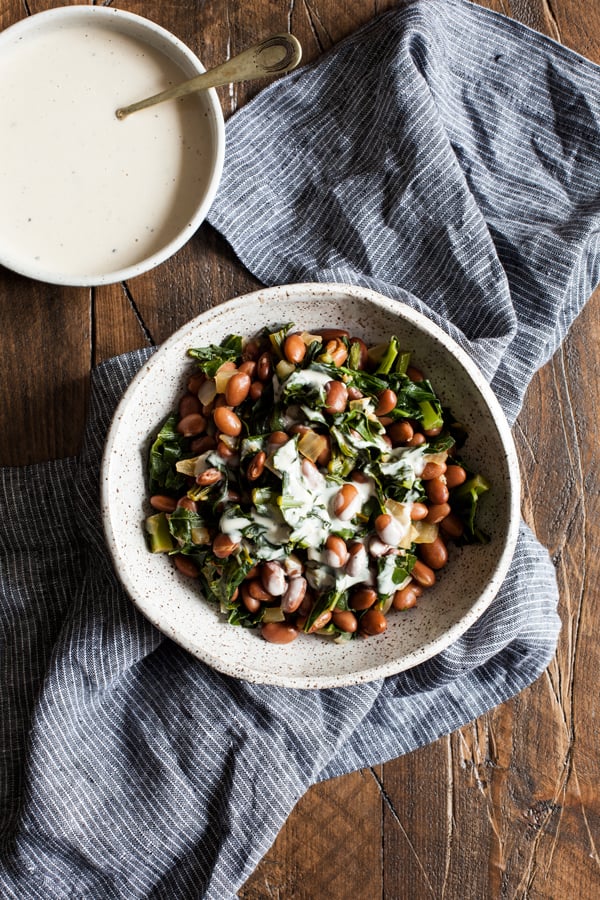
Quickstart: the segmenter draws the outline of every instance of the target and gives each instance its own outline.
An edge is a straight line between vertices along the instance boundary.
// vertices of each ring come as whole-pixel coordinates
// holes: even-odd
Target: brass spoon
[[[292,34],[277,34],[244,51],[220,65],[160,93],[116,110],[117,118],[122,119],[134,112],[168,100],[176,99],[201,90],[260,77],[283,74],[295,68],[301,60],[302,49],[298,40]]]

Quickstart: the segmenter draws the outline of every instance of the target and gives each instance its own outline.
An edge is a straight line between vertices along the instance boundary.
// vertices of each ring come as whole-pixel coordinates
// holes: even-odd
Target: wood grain
[[[74,455],[79,449],[86,406],[90,353],[91,323],[90,292],[84,289],[60,288],[37,284],[0,268],[0,465],[16,465],[33,463],[44,459]]]
[[[595,416],[600,406],[600,296],[598,292],[588,303],[561,349],[533,381],[515,429],[523,475],[523,509],[525,518],[551,552],[559,579],[563,628],[555,660],[539,680],[519,696],[451,735],[405,757],[313,787],[298,804],[273,846],[240,892],[241,900],[321,900],[390,900],[516,898],[532,900],[596,900],[600,895],[600,720],[596,674],[600,669],[600,605],[599,601],[600,481]],[[156,270],[124,284],[86,290],[53,287],[29,281],[0,268],[0,464],[18,465],[77,452],[83,431],[90,366],[125,350],[160,342],[197,313],[257,285],[220,237],[206,224],[183,250]],[[270,32],[291,28],[303,43],[305,61],[312,60],[373,16],[399,4],[391,0],[342,3],[337,0],[290,0],[285,5],[266,0],[199,0],[165,4],[155,0],[124,0],[119,6],[153,19],[181,37],[210,66]],[[491,0],[481,5],[512,16],[600,63],[600,3],[571,0]],[[60,2],[1,0],[0,27]],[[230,115],[261,88],[260,82],[219,90],[225,116]]]

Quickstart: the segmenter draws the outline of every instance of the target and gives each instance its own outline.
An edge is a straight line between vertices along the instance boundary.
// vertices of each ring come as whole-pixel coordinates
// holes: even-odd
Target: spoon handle
[[[268,38],[212,69],[171,88],[157,94],[116,110],[117,118],[122,119],[134,112],[168,100],[174,100],[198,91],[246,80],[285,73],[295,68],[301,60],[302,49],[298,40],[292,34],[278,34]]]

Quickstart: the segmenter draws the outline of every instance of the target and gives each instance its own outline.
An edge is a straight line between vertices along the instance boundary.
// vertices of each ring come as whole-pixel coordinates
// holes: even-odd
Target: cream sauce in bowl
[[[29,17],[0,33],[0,198],[0,263],[24,275],[52,283],[83,285],[110,283],[145,272],[174,254],[196,232],[214,198],[223,165],[224,129],[221,110],[214,90],[139,112],[123,120],[116,119],[115,109],[196,75],[204,69],[191,51],[170,33],[139,16],[106,7],[76,6],[56,9]]]

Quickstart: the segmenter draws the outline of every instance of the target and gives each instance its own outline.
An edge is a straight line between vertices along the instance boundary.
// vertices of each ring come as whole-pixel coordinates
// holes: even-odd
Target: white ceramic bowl
[[[508,424],[493,393],[472,361],[445,333],[410,307],[365,289],[343,285],[311,284],[274,287],[231,300],[196,318],[173,335],[145,364],[129,387],[115,413],[106,444],[102,468],[102,508],[106,536],[117,573],[135,605],[158,629],[214,668],[245,680],[301,688],[325,688],[366,682],[412,667],[446,648],[480,617],[496,594],[512,559],[519,524],[520,492],[517,457]],[[264,326],[293,322],[303,329],[331,326],[343,327],[370,343],[385,341],[395,332],[403,348],[412,351],[414,364],[424,369],[441,399],[467,427],[469,435],[461,455],[492,482],[492,489],[481,499],[479,524],[491,537],[490,543],[451,550],[451,560],[415,609],[389,614],[385,634],[340,645],[308,634],[283,647],[265,642],[256,631],[228,625],[215,607],[201,596],[197,582],[182,577],[164,554],[151,554],[146,547],[143,523],[148,511],[145,471],[150,440],[175,406],[193,368],[185,352],[191,347],[217,343],[232,333],[251,335]]]
[[[131,278],[157,266],[181,248],[202,223],[215,196],[223,166],[225,136],[221,107],[214,89],[132,114],[123,121],[116,119],[115,110],[205,71],[199,60],[177,37],[145,18],[105,5],[60,7],[30,16],[0,33],[0,131],[0,264],[20,273],[45,282],[69,285],[101,285]]]

